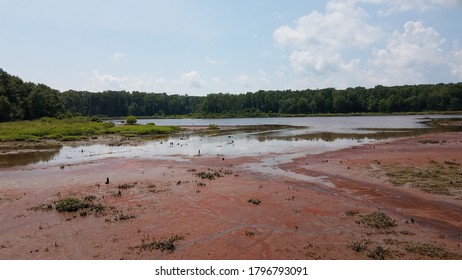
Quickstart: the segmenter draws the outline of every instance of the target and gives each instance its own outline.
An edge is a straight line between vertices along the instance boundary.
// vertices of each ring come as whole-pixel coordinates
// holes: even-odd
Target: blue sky
[[[295,89],[335,87],[340,88],[363,86],[458,82],[462,81],[462,0],[406,0],[402,1],[380,0],[311,1],[241,0],[230,1],[192,0],[151,1],[145,0],[40,0],[0,0],[0,68],[27,81],[46,84],[62,91],[70,89],[95,91],[112,90],[163,92],[174,94],[204,95],[216,92],[240,93],[265,89]]]

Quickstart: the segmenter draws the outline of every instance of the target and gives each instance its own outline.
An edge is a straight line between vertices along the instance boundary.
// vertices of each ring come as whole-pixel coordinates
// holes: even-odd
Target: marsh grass
[[[449,253],[442,248],[438,246],[430,244],[423,243],[405,242],[404,247],[405,250],[411,253],[415,253],[419,254],[423,256],[426,256],[434,258],[445,259],[449,256]]]
[[[101,204],[97,204],[89,203],[87,199],[82,200],[77,198],[72,197],[68,197],[59,200],[54,203],[54,208],[59,212],[75,212],[80,211],[80,216],[87,216],[87,209],[89,212],[93,212],[97,215],[102,214],[105,209],[105,206]],[[50,205],[47,205],[47,210],[50,210]]]
[[[82,201],[80,199],[69,197],[70,198],[65,198],[60,200],[55,203],[55,209],[59,212],[74,212],[78,211],[82,209],[90,208],[90,204]]]
[[[146,125],[124,125],[120,126],[115,126],[108,129],[106,133],[113,133],[128,137],[140,136],[155,135],[160,135],[169,134],[174,132],[179,131],[179,127],[173,126],[166,126]]]
[[[172,251],[176,250],[177,242],[184,239],[184,237],[182,236],[176,235],[172,235],[174,236],[162,238],[158,240],[150,241],[147,240],[148,238],[142,240],[142,244],[132,248],[133,249],[138,249],[140,253],[143,251],[161,250],[162,252],[167,251]]]
[[[45,212],[53,210],[53,208],[52,204],[41,204],[41,205],[29,208],[26,210],[34,211]]]
[[[368,250],[366,256],[369,258],[377,260],[384,260],[386,255],[388,254],[388,250],[384,248],[381,246],[377,246],[376,248],[372,250]]]
[[[420,167],[410,166],[384,165],[382,168],[391,183],[395,185],[408,185],[411,187],[416,188],[429,193],[448,195],[453,195],[458,192],[462,191],[462,168],[456,161],[446,161],[444,165],[431,160],[431,164]]]
[[[196,176],[202,179],[216,180],[214,179],[218,177],[223,177],[223,175],[219,172],[218,171],[208,172],[203,171],[201,172],[196,173]]]
[[[368,215],[360,215],[360,217],[357,221],[357,223],[365,226],[380,229],[386,229],[388,228],[397,226],[397,225],[393,219],[382,212],[374,212]]]
[[[120,215],[116,217],[115,216],[114,221],[122,221],[136,218],[136,216],[132,214],[125,214],[121,213],[122,214],[118,214]]]
[[[37,141],[45,139],[53,139],[63,141],[71,141],[80,140],[99,135],[112,134],[116,134],[124,136],[135,136],[156,135],[169,134],[179,130],[179,127],[171,126],[139,125],[126,125],[116,126],[110,122],[102,122],[98,119],[83,117],[76,117],[65,119],[43,118],[38,120],[30,121],[24,121],[0,123],[0,141]]]
[[[345,214],[348,216],[354,216],[359,214],[359,211],[357,210],[349,210],[345,211]]]
[[[117,188],[120,189],[125,189],[123,190],[134,188],[136,184],[132,184],[124,183],[125,184],[118,185]]]

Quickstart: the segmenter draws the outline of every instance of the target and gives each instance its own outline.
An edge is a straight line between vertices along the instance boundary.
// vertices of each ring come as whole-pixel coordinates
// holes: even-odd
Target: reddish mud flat
[[[460,178],[462,171],[462,133],[442,133],[375,143],[323,154],[305,156],[277,166],[280,170],[274,175],[259,173],[247,166],[261,164],[265,157],[195,157],[180,161],[112,158],[72,165],[21,167],[0,169],[0,259],[383,259],[462,259],[462,190]],[[428,168],[436,165],[441,166],[439,173],[454,176],[448,179],[449,191],[445,194],[435,194],[413,187],[415,182],[398,185],[392,181],[399,170],[393,167]],[[86,206],[74,212],[58,212],[57,202],[70,197],[79,199]],[[287,171],[293,176],[283,176]]]

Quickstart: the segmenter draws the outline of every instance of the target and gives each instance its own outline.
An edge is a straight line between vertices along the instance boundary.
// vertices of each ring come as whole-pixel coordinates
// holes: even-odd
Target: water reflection
[[[418,135],[428,133],[446,131],[461,131],[461,127],[442,126],[430,127],[423,123],[426,119],[419,116],[381,116],[379,117],[358,117],[263,119],[241,119],[221,120],[230,126],[217,130],[211,130],[179,134],[166,139],[150,141],[135,145],[126,144],[110,145],[97,144],[73,147],[69,146],[33,150],[20,153],[8,151],[0,155],[0,167],[6,167],[33,164],[43,165],[52,164],[70,164],[113,157],[128,158],[163,159],[182,161],[188,160],[199,153],[204,156],[213,156],[217,155],[230,157],[272,155],[291,158],[301,156],[308,153],[315,154],[391,138]],[[211,120],[194,120],[202,125]],[[316,119],[322,123],[315,123]]]
[[[27,165],[39,162],[47,162],[51,160],[59,154],[61,148],[53,148],[49,149],[42,150],[42,149],[23,151],[15,152],[8,152],[4,151],[0,156],[0,168],[19,166]]]

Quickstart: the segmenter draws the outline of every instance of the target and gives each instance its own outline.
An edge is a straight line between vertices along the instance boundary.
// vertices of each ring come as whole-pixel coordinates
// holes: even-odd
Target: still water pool
[[[223,156],[228,157],[272,155],[283,161],[307,154],[316,154],[401,136],[422,134],[433,131],[425,122],[432,118],[457,118],[461,116],[440,116],[436,115],[420,116],[370,116],[334,117],[269,118],[219,119],[151,119],[139,120],[140,124],[153,123],[157,125],[196,126],[207,126],[213,123],[224,128],[220,130],[204,132],[178,134],[167,138],[148,141],[134,145],[110,145],[96,144],[77,146],[62,146],[28,153],[0,156],[0,168],[5,167],[23,165],[40,165],[71,164],[114,157],[125,158],[165,159],[180,161],[184,161],[199,154],[203,156]]]

